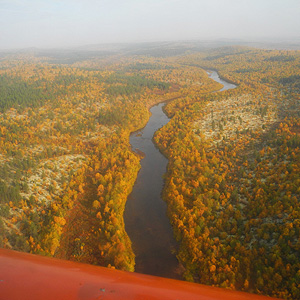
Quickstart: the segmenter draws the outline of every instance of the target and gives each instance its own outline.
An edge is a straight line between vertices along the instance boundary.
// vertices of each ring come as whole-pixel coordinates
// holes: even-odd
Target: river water
[[[210,78],[222,84],[223,86],[223,88],[218,91],[223,91],[236,88],[237,86],[234,84],[228,82],[220,78],[219,74],[215,71],[207,71],[208,74]]]
[[[133,151],[142,151],[145,156],[141,161],[141,168],[132,192],[129,196],[126,204],[124,216],[125,228],[133,244],[133,250],[136,256],[136,264],[135,268],[136,272],[158,276],[173,278],[180,278],[176,271],[178,266],[178,262],[174,253],[176,243],[173,237],[173,232],[166,213],[167,207],[161,196],[164,183],[163,176],[166,171],[168,160],[160,152],[152,141],[154,133],[161,127],[168,123],[169,119],[164,113],[162,109],[165,104],[161,103],[150,108],[151,116],[146,127],[130,135],[130,141]]]
[[[130,138],[130,142],[133,151],[138,152],[143,151],[144,157],[141,161],[141,168],[132,191],[127,200],[124,215],[125,229],[132,242],[134,252],[136,256],[136,264],[135,268],[136,272],[170,278],[181,279],[178,262],[175,254],[177,245],[173,235],[173,231],[166,213],[167,209],[166,203],[162,199],[162,192],[164,184],[163,176],[166,172],[168,161],[161,153],[152,141],[154,133],[160,128],[168,123],[170,119],[165,114],[163,111],[164,102],[150,108],[151,116],[146,126],[142,129],[131,134]],[[221,79],[216,71],[209,71],[208,73],[211,78],[224,85],[221,91],[237,87],[236,86]]]

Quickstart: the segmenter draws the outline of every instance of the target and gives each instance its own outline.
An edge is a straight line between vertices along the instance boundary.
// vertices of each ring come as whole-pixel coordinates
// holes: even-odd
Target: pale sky
[[[277,38],[286,37],[291,38],[300,36],[300,0],[0,0],[0,49],[34,47],[49,48],[78,46],[92,44],[134,42],[162,41],[227,38],[247,38],[251,39],[266,37]]]

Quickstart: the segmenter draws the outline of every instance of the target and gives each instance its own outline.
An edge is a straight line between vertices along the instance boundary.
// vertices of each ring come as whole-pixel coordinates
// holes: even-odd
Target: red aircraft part
[[[0,300],[66,300],[70,299],[87,300],[128,300],[191,300],[195,299],[200,300],[235,300],[270,300],[272,298],[217,288],[181,281],[122,271],[66,261],[23,253],[8,250],[0,249]]]

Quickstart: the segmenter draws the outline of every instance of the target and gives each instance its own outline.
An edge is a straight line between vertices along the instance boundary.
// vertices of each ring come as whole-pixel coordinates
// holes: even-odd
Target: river
[[[207,71],[207,72],[210,78],[222,84],[223,86],[223,88],[219,90],[220,92],[223,91],[236,88],[238,86],[234,85],[236,84],[230,83],[220,78],[219,74],[215,71],[212,71],[211,70]]]
[[[154,133],[160,128],[168,123],[170,119],[165,114],[163,111],[164,102],[154,106],[150,110],[151,116],[146,126],[142,129],[131,134],[130,138],[130,142],[133,151],[137,152],[142,151],[145,157],[141,160],[141,168],[132,191],[127,200],[124,215],[125,229],[131,239],[136,259],[135,271],[141,273],[177,279],[181,279],[178,262],[175,254],[177,245],[173,235],[173,231],[166,213],[167,209],[166,203],[162,199],[162,192],[164,184],[163,176],[166,172],[168,161],[161,153],[152,141]],[[221,79],[216,71],[209,71],[208,73],[211,78],[225,86],[219,91],[235,88],[236,86]]]
[[[173,237],[173,232],[166,213],[167,207],[161,196],[164,183],[163,176],[166,171],[168,160],[160,152],[152,141],[155,131],[169,122],[169,118],[164,113],[162,109],[165,104],[161,103],[150,108],[151,116],[146,127],[130,135],[130,141],[133,151],[142,151],[145,156],[141,161],[141,168],[132,192],[129,196],[127,201],[124,215],[125,229],[131,239],[133,246],[133,250],[136,256],[136,264],[135,268],[136,272],[159,276],[179,279],[181,277],[175,272],[178,266],[178,262],[174,253],[176,243]]]

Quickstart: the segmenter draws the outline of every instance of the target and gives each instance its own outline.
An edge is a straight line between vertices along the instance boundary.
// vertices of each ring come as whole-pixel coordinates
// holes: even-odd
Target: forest
[[[176,256],[182,268],[184,280],[287,299],[300,299],[300,82],[300,51],[267,50],[238,46],[228,46],[214,49],[151,54],[139,53],[128,55],[86,56],[80,60],[53,61],[50,57],[28,54],[3,56],[0,60],[0,247],[130,271],[134,271],[135,255],[131,242],[125,230],[123,215],[127,198],[131,191],[140,168],[141,155],[131,151],[129,140],[130,133],[144,127],[150,117],[149,108],[159,102],[166,102],[165,111],[171,121],[155,133],[154,142],[169,161],[162,198],[167,204],[168,215],[178,246]],[[207,70],[217,70],[222,78],[237,85],[235,89],[219,92],[223,86],[208,77]]]

